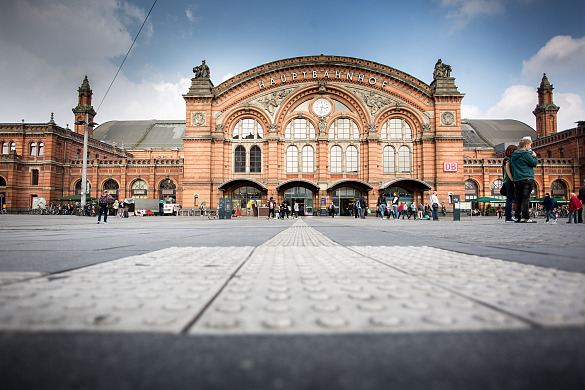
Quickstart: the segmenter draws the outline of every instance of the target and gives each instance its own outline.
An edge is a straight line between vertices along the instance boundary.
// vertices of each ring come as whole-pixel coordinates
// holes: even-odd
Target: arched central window
[[[240,145],[236,147],[235,151],[234,160],[234,172],[239,173],[245,173],[246,171],[246,151],[244,147]]]
[[[491,186],[491,196],[497,198],[501,199],[505,199],[505,197],[500,194],[500,190],[503,185],[503,181],[500,179],[498,179],[494,181]]]
[[[261,171],[261,150],[258,146],[254,145],[250,150],[250,173],[260,173]]]
[[[288,123],[285,129],[285,139],[315,139],[315,129],[312,123],[306,119],[299,118],[295,119]]]
[[[335,119],[329,128],[329,139],[352,139],[356,140],[359,139],[359,130],[357,124],[352,120],[343,118]]]
[[[383,150],[383,169],[384,173],[394,173],[395,171],[395,151],[393,147],[391,146],[386,146]]]
[[[411,170],[410,157],[410,149],[406,146],[401,146],[398,151],[399,163],[399,171],[402,172],[410,172]]]
[[[303,147],[302,152],[302,172],[305,173],[313,173],[314,171],[314,150],[312,146],[307,145]]]
[[[465,183],[465,200],[468,200],[477,199],[478,195],[478,187],[475,181],[471,180],[466,180]]]
[[[261,125],[257,120],[248,118],[239,120],[234,127],[232,135],[233,135],[233,139],[263,139],[263,129]]]
[[[287,148],[286,155],[286,172],[289,173],[298,173],[298,148],[295,146],[290,146]]]
[[[402,140],[410,140],[412,137],[412,132],[410,127],[408,123],[402,119],[395,118],[387,120],[382,126],[381,131],[381,139]]]
[[[335,145],[331,148],[330,161],[330,172],[333,173],[341,173],[342,171],[342,150],[340,146]]]
[[[349,173],[357,173],[358,171],[358,152],[356,147],[354,146],[349,146],[346,150],[346,171]]]
[[[551,183],[551,194],[554,198],[555,197],[567,198],[567,188],[565,184],[562,180],[557,179]]]
[[[132,184],[131,187],[131,196],[134,198],[147,198],[147,194],[148,188],[147,184],[144,180],[140,179],[136,179]]]

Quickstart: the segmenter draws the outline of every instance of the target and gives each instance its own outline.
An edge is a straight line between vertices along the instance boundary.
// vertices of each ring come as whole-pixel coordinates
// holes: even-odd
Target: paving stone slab
[[[253,248],[249,247],[212,247],[188,248],[170,248],[138,256],[133,256],[80,269],[21,282],[0,286],[0,329],[5,330],[49,331],[56,330],[179,332],[190,323],[223,287],[226,282],[245,260]]]

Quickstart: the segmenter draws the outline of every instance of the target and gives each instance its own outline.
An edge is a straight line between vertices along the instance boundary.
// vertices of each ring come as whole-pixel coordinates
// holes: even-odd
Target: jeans
[[[379,206],[381,215],[381,219],[384,219],[385,211],[386,206],[384,204],[380,204]]]
[[[515,201],[516,199],[515,215],[517,219],[530,219],[529,210],[529,205],[530,195],[532,191],[533,187],[533,179],[526,179],[524,180],[514,182],[515,190]]]
[[[438,215],[439,209],[438,207],[432,207],[432,216],[433,220],[437,220],[438,222],[439,218]]]
[[[358,218],[361,219],[363,217],[362,212],[363,211],[362,207],[358,207],[357,209],[358,213]]]
[[[553,210],[548,210],[547,208],[546,213],[546,222],[549,222],[549,219],[556,220],[555,216],[553,214]]]
[[[398,219],[398,205],[394,205],[392,206],[393,208],[394,218],[397,219]]]
[[[510,180],[507,182],[503,184],[506,186],[507,194],[505,208],[505,219],[508,220],[512,219],[512,204],[514,203],[515,199],[515,195],[514,182]]]
[[[569,218],[568,223],[571,223],[574,219],[574,223],[577,224],[578,222],[578,210],[569,210]]]
[[[107,222],[108,211],[108,207],[106,206],[104,207],[99,207],[98,222],[100,222],[102,214],[104,215],[104,222]]]

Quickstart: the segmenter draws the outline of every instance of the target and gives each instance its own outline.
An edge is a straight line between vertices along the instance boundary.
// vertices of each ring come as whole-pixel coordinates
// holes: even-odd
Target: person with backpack
[[[104,216],[104,223],[108,224],[107,223],[108,209],[108,201],[113,198],[108,192],[107,190],[104,190],[103,194],[99,197],[98,201],[99,211],[98,217],[97,224],[99,224],[101,219],[102,213]]]

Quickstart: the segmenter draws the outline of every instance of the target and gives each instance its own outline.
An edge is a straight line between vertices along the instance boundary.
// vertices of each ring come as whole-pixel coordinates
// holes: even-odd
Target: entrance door
[[[357,189],[350,187],[341,187],[333,191],[332,196],[332,200],[335,205],[338,209],[339,214],[342,216],[349,216],[353,215],[353,207],[355,200],[360,198],[362,196],[361,192]]]

